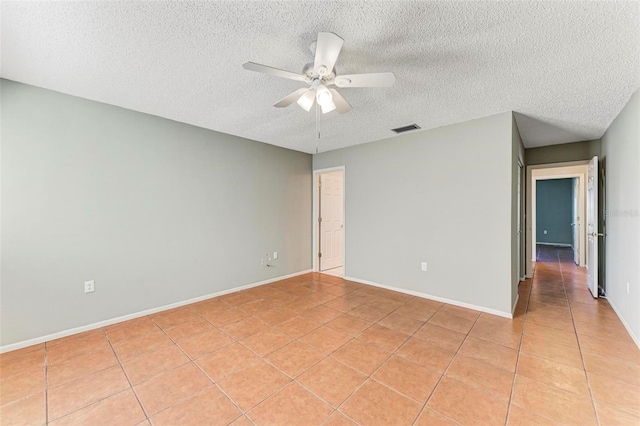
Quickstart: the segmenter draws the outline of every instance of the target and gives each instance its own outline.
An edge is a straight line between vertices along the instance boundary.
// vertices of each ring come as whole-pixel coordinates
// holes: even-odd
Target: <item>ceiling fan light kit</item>
[[[350,111],[352,107],[331,85],[339,88],[362,87],[391,87],[395,81],[395,76],[392,72],[367,74],[358,74],[337,76],[334,67],[342,47],[344,40],[335,34],[328,32],[320,32],[316,41],[311,46],[311,51],[315,54],[314,62],[305,65],[301,74],[291,72],[251,62],[243,64],[244,69],[278,77],[304,82],[308,84],[308,88],[298,89],[273,105],[278,108],[287,107],[295,102],[306,111],[310,111],[316,101],[324,114],[335,110],[339,115]]]

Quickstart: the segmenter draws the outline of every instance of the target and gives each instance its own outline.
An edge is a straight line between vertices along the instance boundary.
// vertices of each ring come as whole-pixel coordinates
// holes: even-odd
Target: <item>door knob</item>
[[[598,237],[598,236],[602,237],[605,235],[601,233],[591,232],[593,233],[588,234],[593,237]]]

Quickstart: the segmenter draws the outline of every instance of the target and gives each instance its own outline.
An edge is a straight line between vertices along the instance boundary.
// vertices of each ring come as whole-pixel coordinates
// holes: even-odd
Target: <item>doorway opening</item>
[[[527,223],[527,250],[526,277],[531,277],[537,257],[537,247],[546,244],[568,248],[573,251],[573,260],[576,265],[588,268],[589,287],[594,297],[598,297],[598,263],[597,228],[598,214],[597,174],[598,160],[596,156],[590,161],[581,161],[531,166],[527,167],[527,218],[531,218]]]
[[[315,170],[313,178],[314,182],[313,211],[313,247],[314,271],[341,277],[345,277],[345,168],[344,166],[327,169]]]

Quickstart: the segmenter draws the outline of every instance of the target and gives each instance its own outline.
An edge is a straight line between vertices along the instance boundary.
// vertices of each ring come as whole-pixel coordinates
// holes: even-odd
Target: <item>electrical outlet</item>
[[[85,293],[90,293],[95,291],[95,281],[93,280],[89,281],[87,281],[84,283],[84,287]]]
[[[276,250],[273,254],[273,259],[275,259],[273,260],[278,259],[278,253]]]
[[[262,258],[260,259],[261,265],[262,266],[264,266],[264,259]]]
[[[421,265],[421,270],[423,271],[427,271],[427,262],[422,262]]]
[[[626,289],[628,295],[630,292],[630,284],[628,281],[626,284]]]

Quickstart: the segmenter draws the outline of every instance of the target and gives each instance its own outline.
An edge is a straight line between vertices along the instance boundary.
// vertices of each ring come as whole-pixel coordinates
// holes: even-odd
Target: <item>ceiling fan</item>
[[[332,86],[340,88],[363,87],[391,87],[395,81],[395,76],[392,72],[363,74],[337,75],[334,67],[344,42],[344,40],[335,34],[328,32],[320,32],[316,41],[310,46],[315,55],[314,63],[305,65],[301,74],[291,72],[251,62],[242,65],[245,69],[266,74],[303,82],[310,87],[298,89],[273,105],[279,108],[287,107],[295,102],[309,112],[316,101],[321,108],[323,114],[335,110],[340,114],[348,112],[353,108]]]

